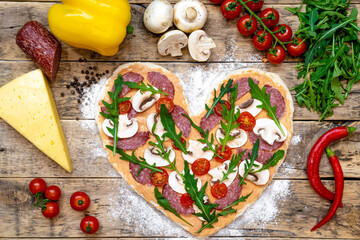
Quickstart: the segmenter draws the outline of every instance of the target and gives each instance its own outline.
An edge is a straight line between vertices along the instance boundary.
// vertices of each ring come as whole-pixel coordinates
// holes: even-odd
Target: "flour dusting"
[[[301,135],[297,134],[298,135],[294,135],[291,140],[290,144],[292,145],[296,145],[295,146],[299,144],[300,143],[302,139]]]

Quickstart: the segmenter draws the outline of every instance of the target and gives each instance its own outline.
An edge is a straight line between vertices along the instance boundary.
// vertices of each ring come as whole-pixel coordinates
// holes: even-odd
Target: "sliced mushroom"
[[[231,148],[238,148],[242,146],[247,142],[248,138],[247,132],[239,128],[236,128],[230,132],[230,136],[233,136],[234,138],[233,140],[229,141],[228,141],[227,145]],[[225,132],[220,126],[216,132],[216,138],[219,143],[221,143],[219,138],[223,139],[225,135]]]
[[[138,125],[137,120],[133,118],[131,119],[128,118],[127,114],[121,114],[123,115],[119,115],[118,126],[118,132],[117,134],[118,138],[129,138],[135,135],[138,130]],[[114,137],[113,136],[107,128],[113,129],[114,127],[113,121],[109,119],[105,119],[107,120],[104,120],[103,125],[102,127],[105,134],[110,137]]]
[[[251,115],[255,117],[256,116],[262,111],[262,108],[260,108],[256,107],[262,104],[262,102],[256,99],[250,98],[250,99],[243,103],[235,107],[235,110],[239,109],[241,113],[242,112],[246,112],[245,111],[250,113]]]
[[[186,33],[190,33],[196,30],[202,29],[206,22],[207,18],[207,10],[204,4],[197,0],[180,0],[174,7],[174,22],[177,28],[181,30]]]
[[[182,153],[183,158],[191,164],[196,160],[200,158],[204,158],[210,161],[212,158],[214,154],[213,152],[209,150],[205,151],[202,149],[208,146],[207,145],[193,140],[189,140],[189,147],[187,148],[188,154],[186,154]]]
[[[226,160],[228,161],[223,162],[223,164],[215,168],[211,169],[208,173],[209,174],[212,176],[210,183],[211,186],[222,179],[224,175],[228,170],[229,168],[230,160]],[[227,176],[227,179],[222,182],[228,187],[234,180],[236,176],[237,178],[238,167],[236,166],[234,170],[236,171],[231,173]]]
[[[195,31],[190,34],[188,44],[189,52],[192,58],[196,61],[203,62],[208,60],[211,55],[211,49],[216,47],[216,45],[210,37],[202,30],[198,30],[196,31]]]
[[[152,134],[152,129],[154,124],[156,123],[156,127],[155,128],[154,133],[159,136],[162,137],[162,136],[166,131],[162,124],[159,114],[155,113],[151,113],[147,118],[147,127]]]
[[[169,174],[169,178],[168,181],[169,185],[174,191],[179,193],[182,194],[186,193],[185,186],[181,177],[174,171]],[[199,178],[195,178],[197,179],[197,185],[199,192],[202,186],[201,184],[201,180]],[[190,171],[192,174],[194,173],[190,170]]]
[[[114,128],[114,124],[112,120],[108,119],[105,119],[102,124],[102,129],[105,134],[110,137],[113,137],[113,135],[111,134],[107,128],[113,129]]]
[[[181,49],[188,45],[188,39],[186,35],[181,31],[177,30],[173,30],[166,33],[159,39],[158,44],[158,52],[163,56],[165,56],[171,54],[172,57],[181,56],[183,55],[181,51]]]
[[[281,124],[281,126],[285,133],[285,135],[284,136],[279,128],[272,119],[264,118],[256,120],[256,124],[253,130],[253,131],[256,135],[261,136],[262,139],[268,143],[268,144],[273,145],[275,141],[278,142],[283,142],[286,140],[287,136],[287,130],[283,124]]]
[[[147,163],[151,165],[155,164],[155,166],[160,167],[169,165],[169,162],[160,156],[160,152],[159,154],[160,149],[156,147],[152,146],[149,146],[144,152],[144,158],[146,159]],[[172,163],[174,161],[175,157],[175,152],[172,147],[168,147],[164,149],[166,152],[170,151],[169,159]]]
[[[268,182],[270,175],[269,169],[268,171],[267,169],[260,172],[254,173],[249,173],[246,178],[248,180],[252,182],[257,185],[264,185]],[[239,166],[239,175],[242,176],[244,175],[245,171],[245,165],[246,161],[242,161]],[[256,165],[257,166],[253,166],[254,171],[260,170],[263,165],[260,163],[256,161],[254,161],[254,165]]]
[[[160,94],[152,94],[152,92],[148,91],[143,92],[143,93],[139,90],[134,96],[132,100],[132,106],[136,112],[142,112],[148,109],[160,98]]]
[[[165,0],[153,0],[146,9],[144,15],[144,19],[143,17],[145,27],[150,31],[156,34],[162,33],[166,31],[168,28],[172,26],[173,20],[173,8],[171,4],[167,1]]]

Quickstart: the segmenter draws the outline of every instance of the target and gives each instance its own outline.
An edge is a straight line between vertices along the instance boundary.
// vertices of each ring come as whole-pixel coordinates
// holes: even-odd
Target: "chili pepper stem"
[[[327,147],[326,146],[326,151],[328,158],[330,158],[334,156],[336,154],[334,152]]]
[[[350,134],[356,130],[356,128],[354,127],[350,127],[346,126],[348,133],[349,134]]]

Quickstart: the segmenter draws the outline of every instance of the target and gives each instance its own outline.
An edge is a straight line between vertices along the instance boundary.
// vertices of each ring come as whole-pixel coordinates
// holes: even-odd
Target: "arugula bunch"
[[[214,95],[213,104],[209,107],[206,103],[205,107],[207,111],[206,118],[207,118],[213,113],[215,106],[219,103],[223,104],[225,101],[221,99],[226,94],[231,92],[235,89],[231,87],[233,82],[232,78],[231,80],[230,78],[229,81],[228,81],[225,86],[223,82],[222,86],[221,84],[219,96],[216,96],[216,89],[214,89]]]
[[[237,171],[235,169],[240,162],[242,157],[245,152],[246,151],[244,151],[239,154],[236,154],[232,155],[232,157],[230,161],[228,170],[225,172],[223,172],[223,177],[219,183],[220,184],[227,179],[228,179],[228,176],[232,173]]]
[[[297,65],[298,75],[298,79],[303,79],[303,82],[292,89],[296,91],[296,100],[300,106],[305,106],[310,110],[317,111],[320,115],[320,121],[333,115],[333,111],[339,104],[343,104],[349,93],[354,83],[360,80],[360,41],[358,37],[360,30],[356,23],[357,19],[358,11],[355,7],[349,15],[347,11],[350,4],[350,0],[304,0],[301,6],[293,8],[285,8],[290,12],[298,16],[300,23],[299,27],[295,35],[300,38],[305,39],[308,49],[305,55],[305,61]],[[306,12],[299,12],[303,4],[306,4]]]

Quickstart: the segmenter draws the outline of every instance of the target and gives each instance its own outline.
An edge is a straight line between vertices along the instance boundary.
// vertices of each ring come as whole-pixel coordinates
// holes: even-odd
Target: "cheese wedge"
[[[73,171],[66,142],[52,93],[46,78],[39,69],[28,73],[13,80],[0,88],[0,117],[13,127],[48,156],[69,172]]]

